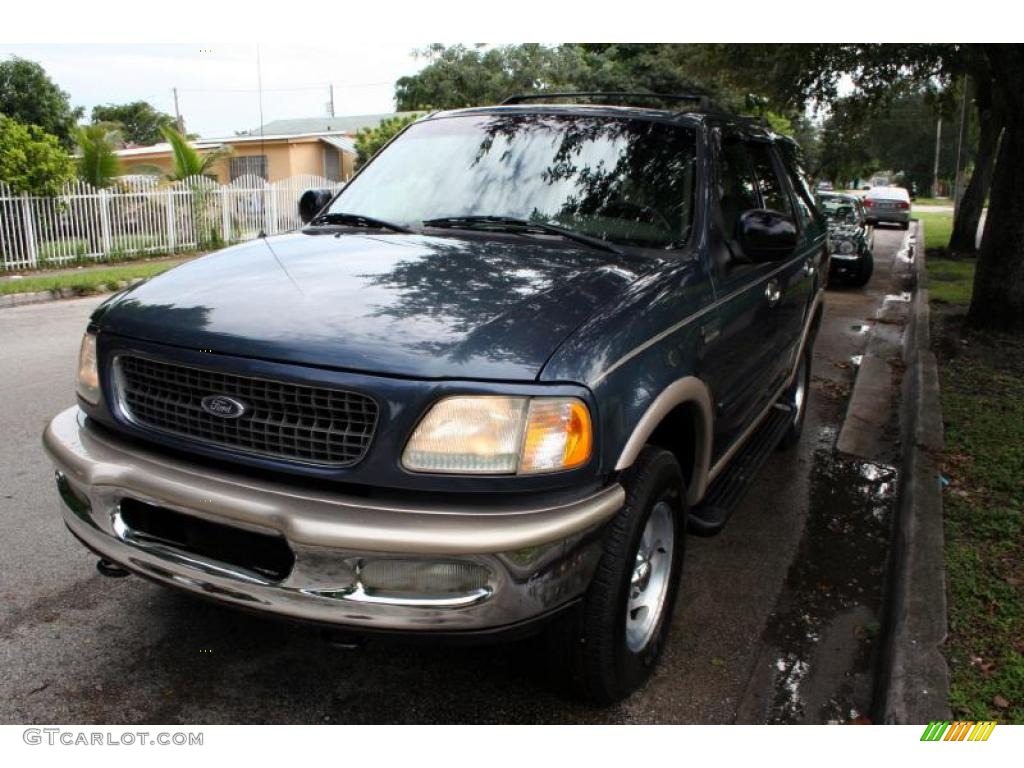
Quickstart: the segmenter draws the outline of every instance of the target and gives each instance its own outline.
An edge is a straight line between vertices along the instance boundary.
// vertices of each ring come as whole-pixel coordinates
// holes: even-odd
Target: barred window
[[[250,156],[231,157],[230,162],[230,180],[233,181],[243,176],[247,175],[256,176],[265,180],[267,179],[267,155],[254,155]]]

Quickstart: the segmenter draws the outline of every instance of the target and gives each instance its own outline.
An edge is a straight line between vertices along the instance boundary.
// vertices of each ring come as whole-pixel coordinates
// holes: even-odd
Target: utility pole
[[[176,86],[172,88],[173,93],[177,132],[184,134],[184,124],[179,110],[178,91]]]
[[[939,166],[941,142],[941,133],[942,119],[940,115],[937,120],[935,147],[935,154],[933,175],[932,194],[933,197],[938,197],[940,192],[939,185]]]
[[[964,75],[962,88],[963,92],[960,119],[960,126],[957,149],[956,162],[956,169],[954,193],[954,217],[959,209],[961,194],[963,186],[962,181],[961,159],[963,146],[965,138],[966,120],[967,82],[967,76]]]
[[[334,93],[333,82],[329,86],[328,116],[333,118],[335,115],[335,110]]]

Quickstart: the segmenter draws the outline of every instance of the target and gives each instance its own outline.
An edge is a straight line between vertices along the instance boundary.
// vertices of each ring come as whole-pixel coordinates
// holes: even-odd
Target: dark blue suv
[[[753,121],[724,114],[523,98],[499,106],[435,113],[406,128],[334,197],[307,194],[308,224],[301,231],[239,245],[199,258],[112,298],[95,311],[81,345],[76,405],[56,417],[45,432],[67,525],[112,576],[131,572],[226,604],[355,631],[489,638],[548,631],[554,660],[592,700],[614,702],[644,682],[663,647],[679,582],[686,534],[718,532],[771,449],[797,441],[805,414],[811,356],[828,266],[827,231],[799,166],[797,146]]]

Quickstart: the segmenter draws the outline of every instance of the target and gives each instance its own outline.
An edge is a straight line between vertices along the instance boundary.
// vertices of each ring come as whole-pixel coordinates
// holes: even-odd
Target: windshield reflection
[[[691,129],[667,122],[587,116],[529,113],[437,118],[413,125],[380,155],[336,198],[330,212],[356,213],[415,227],[430,219],[461,216],[502,216],[554,223],[577,232],[623,244],[655,248],[678,248],[688,240],[692,222],[694,178],[696,166],[695,134]]]

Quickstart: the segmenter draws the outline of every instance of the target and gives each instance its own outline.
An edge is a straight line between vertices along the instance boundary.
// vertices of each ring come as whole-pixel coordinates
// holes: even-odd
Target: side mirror
[[[790,255],[796,247],[798,238],[796,226],[792,218],[776,211],[761,209],[753,209],[745,212],[740,216],[737,226],[737,239],[745,254],[751,261],[762,262],[780,260]]]
[[[334,195],[334,191],[323,189],[311,189],[304,192],[301,196],[298,203],[298,210],[300,218],[303,223],[307,223],[313,219],[330,201]]]

